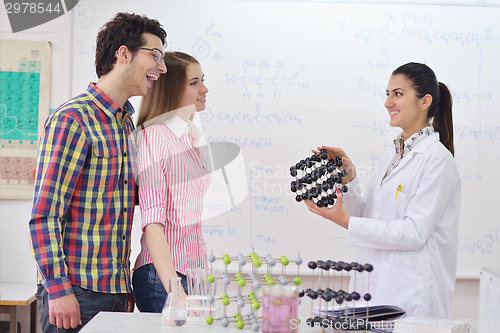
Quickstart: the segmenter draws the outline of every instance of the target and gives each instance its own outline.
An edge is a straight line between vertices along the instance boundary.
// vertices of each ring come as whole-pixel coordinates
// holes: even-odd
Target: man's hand
[[[82,324],[79,304],[74,294],[63,296],[58,298],[49,300],[49,311],[50,323],[60,328],[68,329],[77,327]]]

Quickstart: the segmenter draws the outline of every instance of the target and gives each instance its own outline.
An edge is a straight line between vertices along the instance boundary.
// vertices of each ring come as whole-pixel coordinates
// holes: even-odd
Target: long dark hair
[[[412,85],[415,90],[418,98],[422,98],[428,94],[432,96],[432,102],[428,110],[427,119],[433,118],[432,124],[434,128],[440,135],[440,140],[445,147],[454,155],[453,131],[452,108],[452,97],[450,91],[444,83],[438,82],[435,73],[425,64],[411,62],[397,68],[391,75],[403,75],[412,82]]]
[[[186,74],[187,68],[190,63],[199,63],[194,57],[182,52],[165,52],[164,59],[167,69],[167,73],[160,75],[159,79],[154,83],[147,95],[142,98],[139,116],[138,115],[137,127],[138,127],[150,120],[155,118],[167,112],[175,110],[179,108],[186,86],[187,78]]]

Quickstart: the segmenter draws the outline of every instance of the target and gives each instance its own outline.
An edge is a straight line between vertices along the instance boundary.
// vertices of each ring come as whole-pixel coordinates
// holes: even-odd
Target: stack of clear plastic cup
[[[187,272],[188,294],[186,307],[187,315],[189,320],[205,320],[206,316],[219,317],[220,302],[215,302],[214,299],[221,290],[222,269],[213,269],[212,271],[200,269],[197,269],[188,269]],[[213,275],[216,280],[212,283],[208,282],[208,276]]]

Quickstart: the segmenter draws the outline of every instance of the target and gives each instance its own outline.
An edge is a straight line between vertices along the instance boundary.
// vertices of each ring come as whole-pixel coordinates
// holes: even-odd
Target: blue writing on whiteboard
[[[277,86],[285,84],[285,85],[294,86],[296,85],[302,88],[302,90],[306,90],[310,87],[308,81],[302,81],[298,79],[299,73],[297,72],[292,75],[286,77],[282,77],[278,75],[264,75],[262,70],[259,75],[253,76],[249,76],[245,75],[241,76],[237,76],[236,74],[226,74],[226,84],[240,84],[246,86],[251,84],[255,84],[258,86],[268,85]]]
[[[236,236],[238,235],[238,231],[235,229],[231,229],[229,222],[227,222],[227,225],[228,235]]]
[[[288,207],[280,205],[279,205],[281,198],[277,197],[263,196],[259,195],[255,195],[254,197],[255,203],[253,207],[256,210],[268,212],[284,214],[288,214]]]
[[[459,238],[458,245],[459,250],[464,250],[471,254],[476,254],[485,255],[492,254],[494,250],[494,245],[499,242],[498,231],[499,230],[495,229],[489,231],[483,235],[475,239],[468,238],[470,237]]]
[[[260,103],[256,103],[256,114],[241,112],[235,114],[222,111],[218,113],[214,112],[211,108],[207,108],[200,116],[200,121],[203,122],[218,121],[232,123],[230,124],[239,123],[257,124],[264,122],[264,123],[283,124],[294,123],[302,126],[302,119],[295,113],[288,113],[284,114],[278,113],[268,113],[270,114],[260,113],[261,109]]]
[[[281,99],[284,92],[279,89],[285,86],[290,86],[297,90],[307,91],[309,88],[309,83],[304,75],[309,69],[306,64],[302,64],[298,69],[294,69],[286,59],[277,59],[273,60],[267,59],[263,60],[249,59],[242,59],[243,74],[230,73],[226,73],[226,83],[229,85],[243,86],[242,97],[245,99],[255,98],[259,100],[265,100],[266,98]]]
[[[481,139],[485,139],[493,141],[500,141],[500,126],[492,126],[486,125],[482,127],[471,126],[467,126],[454,125],[454,133],[456,138],[464,139],[465,138]]]
[[[275,238],[272,238],[268,236],[260,234],[258,234],[257,237],[257,241],[259,241],[271,244],[273,245],[277,245]]]
[[[198,38],[198,40],[193,44],[192,49],[192,54],[199,60],[201,60],[208,56],[212,58],[217,61],[222,61],[225,56],[219,53],[215,53],[211,54],[210,51],[210,44],[204,39],[213,37],[214,38],[223,38],[223,33],[212,31],[215,27],[215,23],[212,23],[206,30],[204,34]]]
[[[223,229],[221,228],[202,228],[202,233],[211,237],[215,237],[222,238],[222,237],[225,233]]]
[[[268,138],[262,138],[240,137],[229,137],[219,136],[215,137],[210,135],[207,139],[209,143],[216,142],[228,142],[238,144],[242,148],[253,148],[257,149],[266,148],[272,148],[273,146],[272,139]]]
[[[87,0],[80,1],[76,6],[73,11],[73,15],[74,21],[79,28],[84,29],[88,27],[93,23],[95,16],[95,7],[91,5],[91,1]]]
[[[452,96],[454,104],[455,103],[461,103],[463,102],[470,103],[470,97],[468,91],[451,91]]]
[[[430,17],[430,12],[426,11],[417,11],[411,10],[413,11],[407,11],[403,13],[402,17],[404,22],[409,22],[414,24],[418,24],[422,22],[424,24],[428,26],[432,25],[432,21]]]
[[[204,203],[203,205],[203,209],[211,214],[214,212],[220,214],[230,209],[226,206],[228,205],[220,204],[216,204]]]

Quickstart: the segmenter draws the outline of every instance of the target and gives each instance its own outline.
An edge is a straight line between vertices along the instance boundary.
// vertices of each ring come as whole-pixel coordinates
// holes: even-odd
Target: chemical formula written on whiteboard
[[[231,124],[238,123],[257,124],[261,123],[286,124],[294,123],[302,126],[302,119],[295,113],[260,113],[260,103],[257,103],[256,108],[256,113],[254,114],[246,112],[231,113],[222,111],[218,112],[212,110],[211,108],[207,108],[200,116],[200,121],[203,122],[217,121],[231,123]]]
[[[270,60],[243,59],[242,63],[243,73],[239,74],[233,73],[226,73],[226,84],[231,85],[239,85],[243,87],[242,96],[245,99],[255,98],[260,99],[272,98],[273,99],[281,99],[283,95],[282,88],[285,87],[300,91],[307,91],[309,88],[309,80],[305,77],[309,67],[305,64],[295,66],[291,71],[286,59]]]
[[[468,237],[463,238],[459,238],[458,245],[459,250],[464,250],[471,254],[478,254],[485,255],[492,254],[494,250],[494,245],[499,242],[498,230],[494,229],[486,233],[481,237],[475,238],[477,239],[472,239]]]

